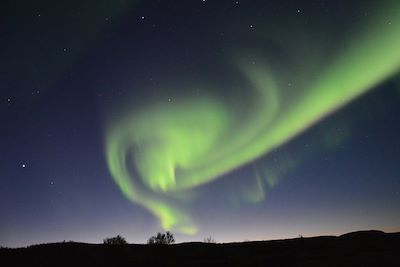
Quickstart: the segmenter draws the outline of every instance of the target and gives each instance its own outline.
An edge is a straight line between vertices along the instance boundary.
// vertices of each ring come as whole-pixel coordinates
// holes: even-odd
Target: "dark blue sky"
[[[329,64],[336,56],[335,52],[354,32],[345,28],[355,25],[378,7],[379,3],[336,1],[122,1],[18,1],[5,1],[1,4],[0,55],[0,245],[13,247],[38,243],[70,240],[96,243],[109,236],[120,234],[130,242],[141,243],[161,229],[158,219],[141,206],[126,199],[112,178],[107,165],[104,148],[106,121],[114,115],[113,111],[129,98],[134,105],[144,105],[169,93],[180,94],[169,87],[199,79],[215,86],[217,94],[224,96],[232,93],[225,87],[232,78],[232,66],[225,63],[232,51],[246,51],[257,59],[261,50],[278,67],[282,57],[298,57],[290,54],[303,50],[284,51],[288,47],[272,41],[275,37],[251,34],[266,27],[279,36],[277,40],[301,47],[302,34],[296,34],[295,26],[325,39],[306,49],[311,55],[324,52],[323,62]],[[199,229],[197,234],[190,236],[176,232],[177,242],[200,240],[210,235],[219,242],[268,239],[318,235],[336,235],[355,230],[376,229],[391,232],[400,231],[400,94],[398,74],[381,81],[378,86],[322,120],[275,150],[230,172],[216,180],[196,188],[193,196],[182,203]],[[243,189],[257,184],[256,173],[266,171],[277,173],[277,184],[263,183],[264,198],[260,201],[245,201]],[[305,72],[315,73],[304,58]],[[304,71],[301,66],[296,72]]]

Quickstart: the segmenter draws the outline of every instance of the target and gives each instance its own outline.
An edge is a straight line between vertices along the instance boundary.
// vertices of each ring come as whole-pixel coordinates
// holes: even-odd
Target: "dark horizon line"
[[[360,230],[348,232],[340,235],[328,235],[306,236],[300,235],[297,237],[276,239],[260,240],[246,240],[242,241],[222,242],[189,241],[185,242],[177,242],[173,244],[158,244],[136,243],[132,243],[113,245],[101,243],[90,243],[70,240],[68,241],[65,240],[57,242],[40,243],[17,247],[9,247],[0,245],[0,249],[24,249],[39,246],[47,246],[65,244],[87,245],[94,246],[129,246],[133,245],[144,246],[173,246],[189,244],[201,244],[214,245],[235,244],[256,243],[260,242],[262,243],[269,242],[282,241],[286,241],[302,239],[308,239],[330,237],[335,238],[371,235],[373,234],[377,235],[381,235],[400,234],[400,231],[391,232],[387,232],[380,230],[372,229],[370,230]]]

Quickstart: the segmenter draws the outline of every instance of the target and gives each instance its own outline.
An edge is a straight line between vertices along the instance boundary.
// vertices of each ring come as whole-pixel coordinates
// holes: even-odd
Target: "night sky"
[[[159,231],[172,230],[178,242],[199,241],[209,235],[219,242],[289,238],[298,236],[337,235],[356,230],[376,229],[391,232],[400,231],[400,16],[400,1],[290,1],[166,0],[160,1],[94,0],[90,1],[1,1],[0,8],[0,246],[14,247],[67,240],[100,243],[104,238],[120,234],[133,243],[142,243]]]

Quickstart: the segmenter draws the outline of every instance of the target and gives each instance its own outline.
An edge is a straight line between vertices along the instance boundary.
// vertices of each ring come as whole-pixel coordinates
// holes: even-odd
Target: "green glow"
[[[246,201],[250,203],[257,203],[262,201],[265,197],[266,193],[264,188],[263,179],[258,169],[255,169],[255,182],[249,186],[243,189],[241,193],[241,197]]]
[[[238,68],[248,82],[247,90],[252,92],[248,107],[244,110],[240,110],[230,102],[215,96],[179,99],[171,103],[156,103],[138,111],[127,112],[118,120],[113,121],[107,126],[106,143],[106,153],[108,165],[113,178],[125,196],[134,202],[142,205],[160,219],[161,225],[165,230],[174,229],[189,234],[195,233],[197,229],[187,213],[179,206],[180,201],[187,198],[187,191],[209,182],[264,155],[281,146],[328,115],[372,88],[398,71],[400,66],[400,14],[391,14],[391,23],[387,25],[387,19],[378,17],[376,21],[382,22],[364,26],[366,30],[359,30],[331,64],[320,67],[318,76],[308,79],[307,85],[295,90],[302,92],[295,94],[286,88],[280,88],[277,76],[267,64],[253,64],[244,60],[237,60]],[[265,195],[259,175],[257,175],[256,194],[244,193],[251,202],[259,202]],[[278,180],[270,174],[270,183],[273,187]],[[138,175],[133,176],[129,166],[133,166]],[[400,7],[390,7],[398,13]]]

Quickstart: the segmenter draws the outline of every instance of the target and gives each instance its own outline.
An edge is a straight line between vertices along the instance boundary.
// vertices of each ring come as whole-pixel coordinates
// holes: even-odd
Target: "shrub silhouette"
[[[167,231],[165,234],[163,233],[158,232],[156,236],[153,236],[148,239],[147,243],[150,244],[166,244],[168,245],[176,243],[173,235],[171,232]]]
[[[107,245],[119,245],[128,244],[124,237],[123,237],[119,235],[115,236],[117,237],[112,237],[103,239],[103,243]]]

